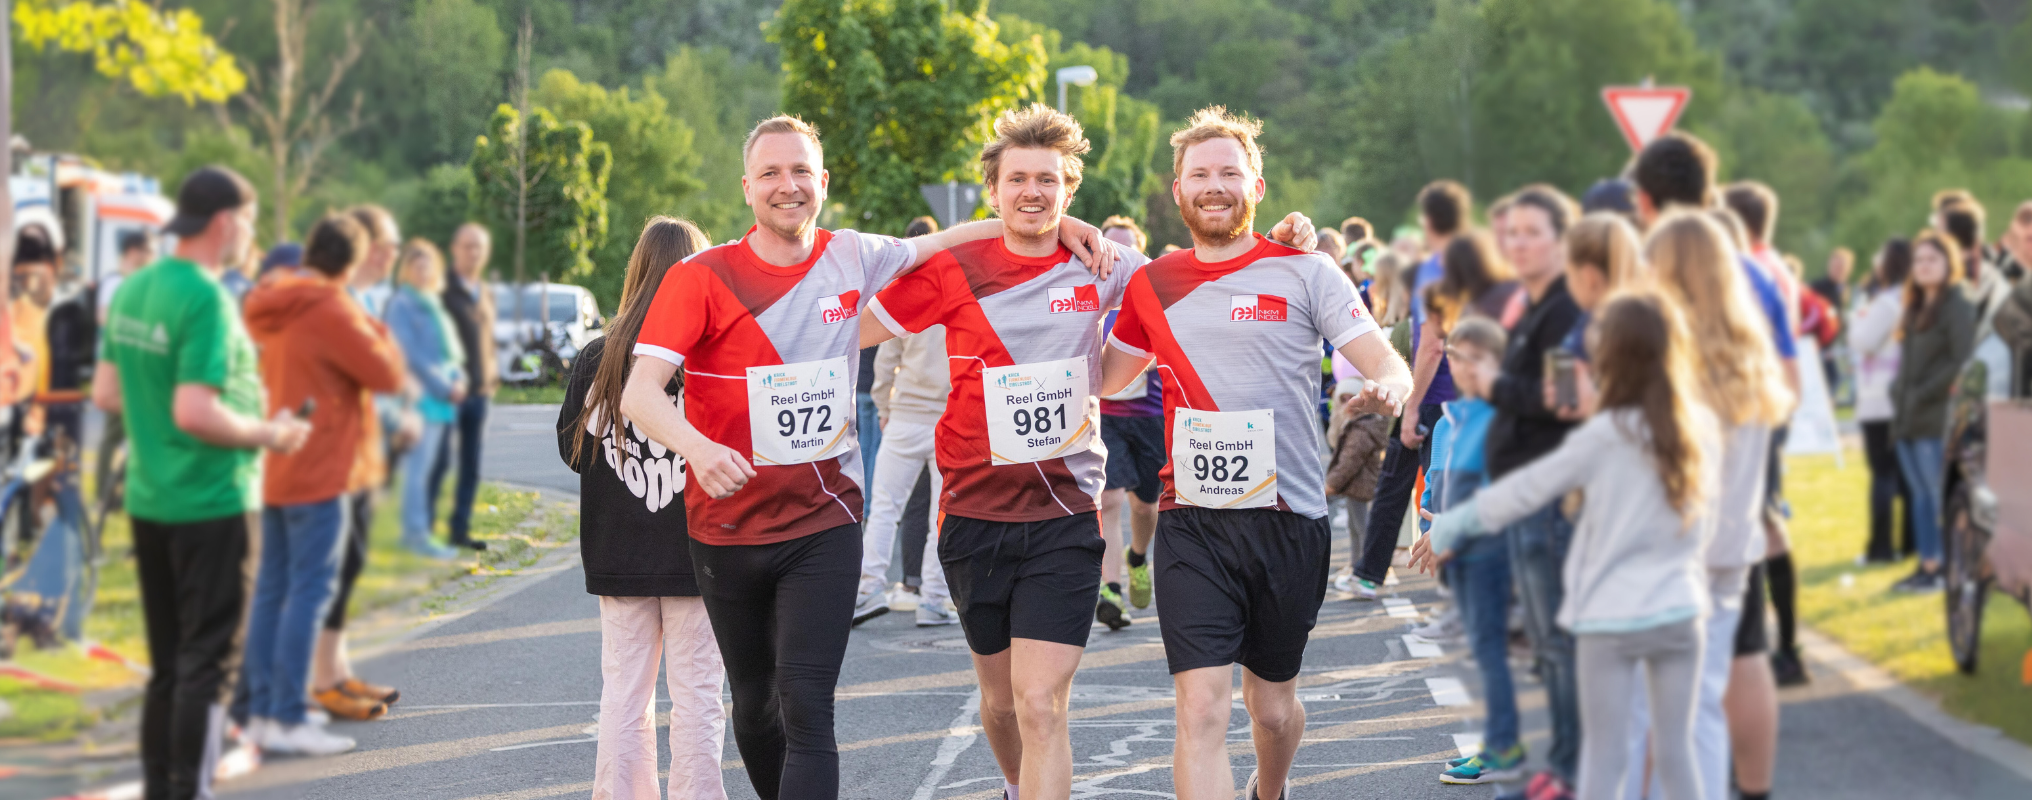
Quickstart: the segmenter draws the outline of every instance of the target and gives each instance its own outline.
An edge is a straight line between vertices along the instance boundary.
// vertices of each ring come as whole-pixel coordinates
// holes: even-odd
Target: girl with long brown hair
[[[718,647],[701,598],[689,552],[683,492],[688,472],[682,458],[646,437],[619,413],[621,397],[633,359],[629,357],[655,295],[669,267],[710,245],[702,232],[689,221],[660,216],[648,220],[631,256],[617,313],[604,336],[589,342],[574,361],[558,423],[559,454],[581,477],[581,545],[587,591],[600,597],[602,690],[593,795],[597,798],[658,798],[655,723],[652,704],[659,661],[663,667],[670,700],[670,798],[725,798],[720,765],[726,722],[720,701],[723,670]],[[675,403],[681,375],[666,389]]]
[[[1711,493],[1718,482],[1719,433],[1713,415],[1701,400],[1689,332],[1677,304],[1658,291],[1638,290],[1618,294],[1605,305],[1596,326],[1595,362],[1601,383],[1600,411],[1571,432],[1554,452],[1508,474],[1433,521],[1429,550],[1443,559],[1451,557],[1464,537],[1498,531],[1578,488],[1587,498],[1565,565],[1559,625],[1574,633],[1583,737],[1576,793],[1583,799],[1617,797],[1627,772],[1635,696],[1646,694],[1656,702],[1655,766],[1669,800],[1696,800],[1701,784],[1692,737],[1703,645],[1702,621],[1711,605],[1701,557],[1714,528]],[[1646,683],[1635,681],[1641,663]]]
[[[1912,266],[1903,290],[1904,311],[1898,333],[1901,351],[1898,373],[1890,389],[1894,409],[1891,432],[1912,513],[1920,563],[1916,572],[1895,586],[1903,592],[1939,592],[1944,586],[1940,567],[1943,556],[1941,505],[1943,446],[1949,395],[1954,379],[1974,348],[1977,311],[1964,292],[1966,281],[1964,254],[1954,238],[1932,229],[1914,236]]]

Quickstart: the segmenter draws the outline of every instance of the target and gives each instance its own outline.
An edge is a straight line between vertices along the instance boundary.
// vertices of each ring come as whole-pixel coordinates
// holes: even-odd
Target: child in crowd
[[[1474,497],[1434,518],[1428,547],[1415,554],[1420,565],[1459,558],[1478,539],[1576,489],[1585,489],[1588,505],[1579,522],[1564,571],[1565,598],[1558,615],[1560,625],[1576,634],[1580,704],[1585,731],[1577,786],[1581,800],[1619,796],[1629,766],[1631,700],[1641,672],[1654,715],[1655,760],[1668,800],[1693,800],[1701,795],[1692,736],[1708,591],[1702,555],[1712,531],[1709,493],[1718,481],[1719,431],[1697,392],[1690,339],[1679,309],[1660,294],[1639,290],[1613,296],[1598,313],[1591,345],[1600,386],[1599,412],[1570,434],[1558,450],[1482,489]]]
[[[604,336],[588,343],[573,365],[558,423],[559,454],[581,476],[582,554],[588,592],[600,597],[602,692],[592,797],[601,798],[658,798],[654,703],[655,681],[661,660],[670,700],[669,800],[725,800],[721,763],[726,724],[721,699],[723,664],[697,583],[689,549],[684,494],[687,472],[685,460],[644,436],[619,410],[636,340],[664,274],[673,265],[710,244],[690,222],[660,216],[649,219],[631,257],[616,318]],[[681,375],[667,389],[675,402]]]
[[[1575,359],[1575,380],[1577,404],[1564,408],[1557,402],[1556,385],[1550,380],[1545,382],[1545,407],[1556,410],[1566,419],[1582,419],[1590,411],[1595,387],[1588,370],[1586,335],[1592,315],[1613,290],[1634,286],[1649,279],[1648,270],[1640,257],[1637,231],[1624,216],[1611,212],[1595,212],[1583,217],[1566,236],[1568,255],[1565,271],[1568,290],[1582,312],[1560,348]]]
[[[1525,752],[1519,737],[1519,717],[1508,661],[1508,610],[1511,593],[1511,565],[1508,544],[1500,535],[1469,539],[1446,565],[1447,579],[1483,680],[1487,716],[1481,753],[1452,761],[1440,776],[1443,783],[1472,784],[1516,780],[1522,776]],[[1447,350],[1460,398],[1444,404],[1444,414],[1433,433],[1433,454],[1420,507],[1439,513],[1466,503],[1486,482],[1484,460],[1487,433],[1497,411],[1488,398],[1506,348],[1506,333],[1496,320],[1471,315],[1458,322],[1448,337]]]

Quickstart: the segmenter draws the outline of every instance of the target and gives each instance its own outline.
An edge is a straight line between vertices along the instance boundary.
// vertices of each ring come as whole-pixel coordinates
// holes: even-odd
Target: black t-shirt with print
[[[573,364],[557,427],[560,455],[581,477],[581,555],[589,594],[628,597],[700,595],[690,555],[683,490],[689,473],[681,457],[648,439],[630,423],[596,437],[576,423],[602,358],[604,336],[587,344]],[[583,439],[578,463],[573,463],[573,447]],[[668,390],[676,402],[676,380]]]

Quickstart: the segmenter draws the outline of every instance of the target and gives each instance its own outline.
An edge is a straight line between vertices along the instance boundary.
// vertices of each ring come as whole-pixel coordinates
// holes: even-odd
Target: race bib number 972
[[[746,369],[753,464],[759,465],[785,465],[805,463],[843,455],[853,447],[854,438],[850,435],[854,396],[846,357]]]
[[[1252,508],[1273,506],[1276,501],[1276,460],[1273,410],[1227,412],[1205,411],[1180,408],[1175,411],[1172,441],[1172,475],[1175,499],[1180,503],[1211,508]]]
[[[1083,357],[984,369],[981,377],[992,464],[1000,465],[1027,463],[1058,457],[1089,448],[1097,434],[1097,421],[1089,412],[1089,381],[1087,358]]]

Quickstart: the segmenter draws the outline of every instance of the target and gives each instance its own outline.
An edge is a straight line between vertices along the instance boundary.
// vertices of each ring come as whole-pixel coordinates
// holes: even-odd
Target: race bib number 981
[[[846,357],[746,369],[753,463],[757,465],[784,465],[805,463],[843,455],[855,445],[850,430],[854,412],[854,395]]]
[[[1097,433],[1097,422],[1089,412],[1089,389],[1087,357],[983,369],[981,377],[992,464],[1001,465],[1035,462],[1090,448]]]
[[[1252,508],[1273,506],[1276,501],[1276,466],[1273,410],[1227,412],[1205,411],[1180,408],[1175,411],[1171,449],[1174,495],[1179,503],[1212,508]]]

